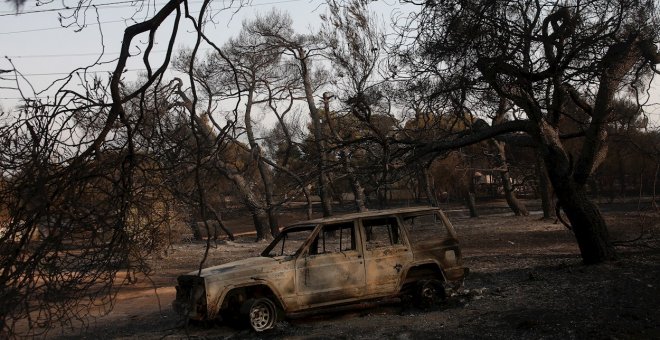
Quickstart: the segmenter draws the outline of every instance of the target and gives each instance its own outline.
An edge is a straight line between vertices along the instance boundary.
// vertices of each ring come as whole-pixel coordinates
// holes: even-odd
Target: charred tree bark
[[[258,207],[254,209],[251,209],[251,213],[253,218],[253,222],[255,226],[256,232],[257,232],[256,239],[258,241],[268,240],[272,238],[270,233],[270,229],[268,223],[268,215],[265,210]]]
[[[253,218],[257,235],[257,240],[270,239],[272,238],[269,231],[270,229],[267,223],[267,217],[266,210],[262,207],[251,186],[241,174],[232,171],[229,166],[220,159],[216,159],[216,165],[218,170],[233,183],[235,187],[238,191],[243,202]],[[205,138],[208,145],[215,145],[215,134],[198,115],[192,115],[196,126],[203,132],[199,135]],[[181,81],[179,80],[178,88],[177,92],[183,101],[185,106],[190,112],[194,112],[194,106],[192,102],[181,89]]]
[[[436,207],[439,205],[436,197],[434,188],[433,183],[433,177],[430,172],[428,167],[423,167],[422,171],[423,171],[424,188],[427,196],[428,202],[431,206],[435,206]]]
[[[569,220],[577,241],[583,260],[585,264],[596,264],[615,257],[615,252],[613,246],[610,241],[607,225],[597,206],[588,197],[585,190],[576,186],[571,180],[555,174],[550,176],[554,184],[556,194],[563,210],[566,214]]]
[[[353,169],[350,163],[350,159],[346,156],[346,151],[342,151],[342,160],[344,164],[344,169],[348,177],[354,195],[354,199],[355,207],[357,212],[362,212],[367,211],[365,204],[365,200],[364,189],[361,183],[355,174]]]
[[[332,215],[332,199],[330,193],[330,181],[327,175],[327,169],[324,143],[322,133],[321,120],[319,115],[319,111],[314,101],[311,77],[306,53],[302,47],[296,50],[298,57],[305,94],[306,99],[310,113],[314,138],[314,144],[319,158],[317,167],[319,172],[318,184],[323,214],[324,218]]]
[[[474,218],[479,216],[476,209],[476,201],[475,194],[472,192],[467,192],[466,199],[467,206],[469,211],[470,218]]]
[[[213,214],[219,226],[228,237],[229,241],[234,241],[235,239],[234,235],[233,234],[226,226],[222,218],[221,214],[217,212],[217,210],[212,207],[208,205],[207,204],[207,209]]]
[[[226,173],[225,175],[230,179],[238,190],[245,205],[253,218],[255,230],[257,234],[257,241],[272,239],[268,222],[268,215],[266,210],[261,206],[250,185],[241,174]]]
[[[262,154],[260,146],[257,143],[254,134],[251,117],[252,108],[254,103],[254,87],[251,87],[248,92],[244,122],[245,122],[246,133],[250,147],[251,156],[258,167],[259,172],[264,188],[264,193],[270,232],[272,236],[276,236],[279,232],[279,223],[277,218],[276,209],[273,198],[274,185],[271,171],[262,159]],[[255,80],[251,79],[254,85]]]
[[[549,177],[560,205],[566,214],[570,222],[571,228],[575,235],[584,264],[590,264],[598,263],[615,258],[614,248],[610,240],[607,225],[596,204],[590,201],[587,195],[584,182],[575,179],[572,159],[562,148],[557,134],[546,130],[544,136],[547,137],[542,148],[545,163]]]
[[[528,216],[529,214],[524,204],[516,197],[510,176],[506,159],[506,145],[504,142],[493,140],[492,142],[496,151],[497,162],[500,169],[499,173],[507,203],[516,216]]]
[[[536,170],[538,181],[538,190],[541,200],[541,205],[543,213],[543,219],[552,219],[556,216],[553,207],[553,196],[551,184],[548,175],[544,161],[541,154],[537,152],[536,163]]]
[[[466,201],[470,216],[472,218],[478,217],[478,213],[476,207],[476,189],[474,181],[474,171],[470,171],[468,174],[468,190],[466,194]]]
[[[510,176],[506,155],[506,144],[504,141],[500,141],[494,139],[490,142],[495,151],[496,164],[500,169],[499,173],[507,203],[516,216],[527,216],[529,214],[524,204],[516,197]],[[504,121],[506,114],[509,109],[509,101],[503,97],[500,97],[497,111],[494,119],[492,125],[496,125],[500,124]]]
[[[626,188],[626,173],[623,158],[619,150],[617,150],[617,173],[620,187],[619,190],[619,197],[624,199],[623,200],[625,201],[627,195]]]
[[[657,186],[658,176],[660,169],[660,163],[656,163],[656,167],[654,175],[653,185],[652,192],[652,208],[657,211],[658,209],[658,205],[656,199],[656,190]]]

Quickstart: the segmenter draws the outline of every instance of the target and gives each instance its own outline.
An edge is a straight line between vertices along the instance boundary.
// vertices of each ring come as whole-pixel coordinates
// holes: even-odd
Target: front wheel
[[[242,309],[244,312],[250,326],[257,332],[261,332],[273,328],[277,320],[277,308],[275,304],[271,299],[264,297],[260,298],[247,300],[244,304]]]
[[[422,308],[430,308],[435,306],[445,300],[445,296],[444,285],[440,280],[434,279],[428,280],[422,280],[417,283],[417,285],[414,297],[414,301],[416,306]]]

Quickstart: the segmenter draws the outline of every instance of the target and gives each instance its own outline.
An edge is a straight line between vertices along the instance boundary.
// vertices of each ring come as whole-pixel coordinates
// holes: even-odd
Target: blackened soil
[[[465,265],[472,269],[463,289],[454,292],[443,305],[431,310],[404,309],[398,304],[338,313],[329,313],[301,319],[283,321],[272,331],[257,333],[219,323],[187,325],[176,317],[169,306],[174,296],[172,288],[176,275],[196,269],[204,244],[191,243],[179,245],[165,258],[155,262],[156,273],[152,275],[159,293],[161,309],[155,301],[153,286],[144,288],[142,294],[121,296],[111,315],[96,319],[83,332],[63,330],[59,338],[178,339],[182,338],[237,339],[532,339],[660,339],[660,215],[655,212],[609,212],[607,216],[613,238],[618,241],[635,241],[618,243],[618,260],[589,266],[583,265],[571,231],[552,220],[540,220],[538,215],[521,218],[500,214],[472,219],[458,217],[453,221],[461,238]],[[251,243],[248,236],[235,242],[224,243],[211,250],[209,262],[220,263],[257,254],[266,245]]]

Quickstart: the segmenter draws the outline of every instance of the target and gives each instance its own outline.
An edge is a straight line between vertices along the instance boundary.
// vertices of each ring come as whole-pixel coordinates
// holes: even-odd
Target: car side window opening
[[[314,241],[311,245],[309,254],[312,255],[337,253],[356,250],[355,230],[353,222],[324,225]]]
[[[384,247],[387,247],[395,245],[402,244],[398,223],[396,218],[392,217],[386,217],[382,218],[366,219],[362,222],[365,231],[366,239],[365,246],[366,244],[366,250],[372,250]]]
[[[434,213],[405,217],[403,220],[404,225],[408,226],[410,241],[414,243],[424,242],[430,238],[444,237],[448,236],[448,232],[444,223],[440,217]]]

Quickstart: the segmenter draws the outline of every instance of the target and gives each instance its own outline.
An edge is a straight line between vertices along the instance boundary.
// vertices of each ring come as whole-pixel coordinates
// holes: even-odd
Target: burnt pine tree
[[[456,0],[442,2],[426,1],[413,22],[419,31],[418,39],[408,47],[405,60],[415,76],[432,78],[437,86],[434,96],[439,99],[446,93],[458,90],[467,91],[466,104],[484,89],[493,90],[522,110],[525,115],[490,127],[486,123],[473,125],[470,133],[460,138],[429,143],[416,152],[432,153],[512,132],[524,133],[534,142],[544,162],[559,203],[567,216],[586,264],[598,263],[612,258],[616,254],[609,238],[607,225],[597,206],[588,198],[586,188],[589,178],[607,154],[607,127],[614,110],[615,98],[626,95],[641,96],[660,62],[657,46],[660,39],[658,24],[660,17],[656,2],[625,0],[568,1],[563,2],[522,0],[501,2],[495,1]],[[578,137],[580,149],[572,155],[563,144],[568,136]],[[578,128],[569,131],[560,123],[566,119],[578,122]],[[588,118],[582,119],[571,114],[577,109]]]
[[[62,77],[60,85],[50,85],[56,92],[44,100],[24,98],[26,106],[14,112],[0,123],[0,170],[2,174],[0,194],[0,228],[0,322],[0,338],[27,336],[43,336],[54,326],[70,327],[87,324],[95,313],[108,313],[119,286],[134,283],[136,277],[150,272],[147,256],[161,249],[160,235],[170,222],[167,210],[172,197],[165,188],[165,169],[152,153],[157,143],[152,134],[166,124],[163,101],[173,93],[163,78],[170,62],[180,24],[185,21],[193,26],[196,33],[192,55],[194,60],[203,40],[208,41],[203,28],[210,0],[203,1],[193,17],[187,0],[171,0],[162,5],[149,19],[132,24],[124,30],[114,68],[108,79],[94,75],[79,75],[78,70],[104,64],[100,58]],[[146,45],[139,58],[146,72],[136,84],[127,87],[124,77],[133,44],[143,37]],[[70,7],[60,18],[81,29],[85,26],[85,15],[78,15],[90,8],[95,0]],[[196,145],[205,139],[196,128],[198,95],[196,85],[191,81],[191,103],[188,118]],[[201,152],[195,152],[192,163],[180,158],[171,168],[189,166],[197,176],[206,159]],[[219,123],[213,122],[216,133],[214,143],[221,145],[236,118]],[[158,41],[167,46],[163,57],[153,61],[153,47]],[[202,202],[205,196],[199,175],[195,183]],[[125,281],[117,280],[119,272],[127,272]],[[204,216],[205,204],[200,204],[200,215]],[[26,1],[16,0],[17,10]],[[150,120],[154,122],[153,127],[146,126]],[[167,20],[171,25],[160,26]],[[81,81],[70,82],[75,77]]]

